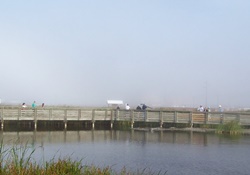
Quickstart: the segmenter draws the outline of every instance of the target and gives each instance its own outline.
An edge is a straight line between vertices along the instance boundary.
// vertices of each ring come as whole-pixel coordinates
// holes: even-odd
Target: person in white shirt
[[[202,105],[200,105],[200,106],[197,110],[200,112],[204,112],[204,109]]]
[[[22,110],[26,108],[28,106],[24,103],[22,103]]]
[[[129,103],[128,105],[127,103],[125,109],[128,110],[130,109]]]

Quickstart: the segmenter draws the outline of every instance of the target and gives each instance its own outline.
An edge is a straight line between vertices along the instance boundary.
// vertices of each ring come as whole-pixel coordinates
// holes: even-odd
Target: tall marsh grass
[[[15,144],[11,147],[5,147],[3,143],[4,142],[1,142],[0,147],[0,175],[82,175],[83,173],[83,168],[81,164],[83,162],[79,161],[73,161],[69,158],[62,159],[58,159],[57,161],[52,160],[48,162],[44,162],[43,164],[39,164],[35,162],[35,161],[32,157],[36,149],[31,147],[27,143],[23,145],[21,144]]]
[[[239,124],[239,122],[234,120],[235,121],[231,121],[227,123],[219,125],[217,129],[217,133],[222,133],[237,134],[241,134],[242,132],[242,128]]]
[[[50,161],[43,161],[43,163],[38,164],[33,158],[34,151],[39,148],[34,148],[26,143],[27,144],[15,144],[11,147],[5,147],[2,140],[0,144],[0,175],[132,175],[137,174],[135,175],[156,174],[162,174],[160,170],[158,173],[152,173],[149,169],[145,169],[141,171],[133,172],[127,171],[125,167],[119,172],[115,172],[111,167],[107,166],[103,168],[92,165],[82,165],[82,160],[74,161],[69,158],[67,158],[55,160],[54,158]]]

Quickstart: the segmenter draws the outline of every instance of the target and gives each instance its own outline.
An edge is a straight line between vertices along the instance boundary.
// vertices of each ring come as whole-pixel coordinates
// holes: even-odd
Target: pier
[[[207,112],[164,110],[118,110],[110,108],[80,108],[70,107],[46,108],[42,109],[38,108],[34,110],[30,108],[23,109],[19,107],[6,107],[2,106],[0,109],[0,121],[1,129],[3,130],[6,123],[11,123],[26,122],[31,124],[35,131],[38,127],[39,122],[53,123],[57,123],[63,125],[64,129],[67,129],[69,122],[82,123],[86,122],[90,124],[92,129],[95,129],[96,122],[103,122],[108,123],[111,129],[113,128],[115,122],[128,122],[131,128],[133,128],[135,124],[140,122],[149,123],[154,123],[160,127],[164,127],[165,124],[188,124],[191,128],[195,124],[209,124],[214,125],[223,124],[232,121],[238,121],[240,125],[245,126],[250,126],[250,112]]]

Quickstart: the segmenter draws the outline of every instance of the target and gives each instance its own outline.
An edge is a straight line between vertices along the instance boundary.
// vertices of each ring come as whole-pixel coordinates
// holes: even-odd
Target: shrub
[[[234,120],[235,121],[231,121],[229,122],[218,126],[217,131],[217,133],[223,133],[236,134],[240,134],[242,132],[242,128],[239,124],[239,122]]]

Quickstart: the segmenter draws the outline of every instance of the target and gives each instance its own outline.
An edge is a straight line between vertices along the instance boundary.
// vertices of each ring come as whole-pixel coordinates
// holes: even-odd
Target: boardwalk
[[[40,108],[33,110],[29,108],[23,110],[18,107],[1,107],[0,111],[1,125],[3,129],[5,121],[34,121],[34,126],[36,130],[38,121],[52,121],[63,122],[66,128],[69,121],[81,122],[82,121],[88,121],[92,123],[93,129],[96,121],[105,121],[109,122],[112,129],[114,121],[127,121],[131,123],[131,128],[133,128],[134,123],[139,122],[145,122],[158,123],[160,128],[166,123],[177,123],[190,124],[191,127],[194,124],[221,124],[229,122],[234,120],[239,121],[240,125],[246,125],[250,126],[250,113],[236,112],[227,112],[223,113],[219,112],[213,112],[207,113],[187,111],[179,111],[157,110],[148,110],[144,111],[132,110],[116,110],[108,108],[102,108],[98,109],[86,108],[50,108],[40,109]]]

